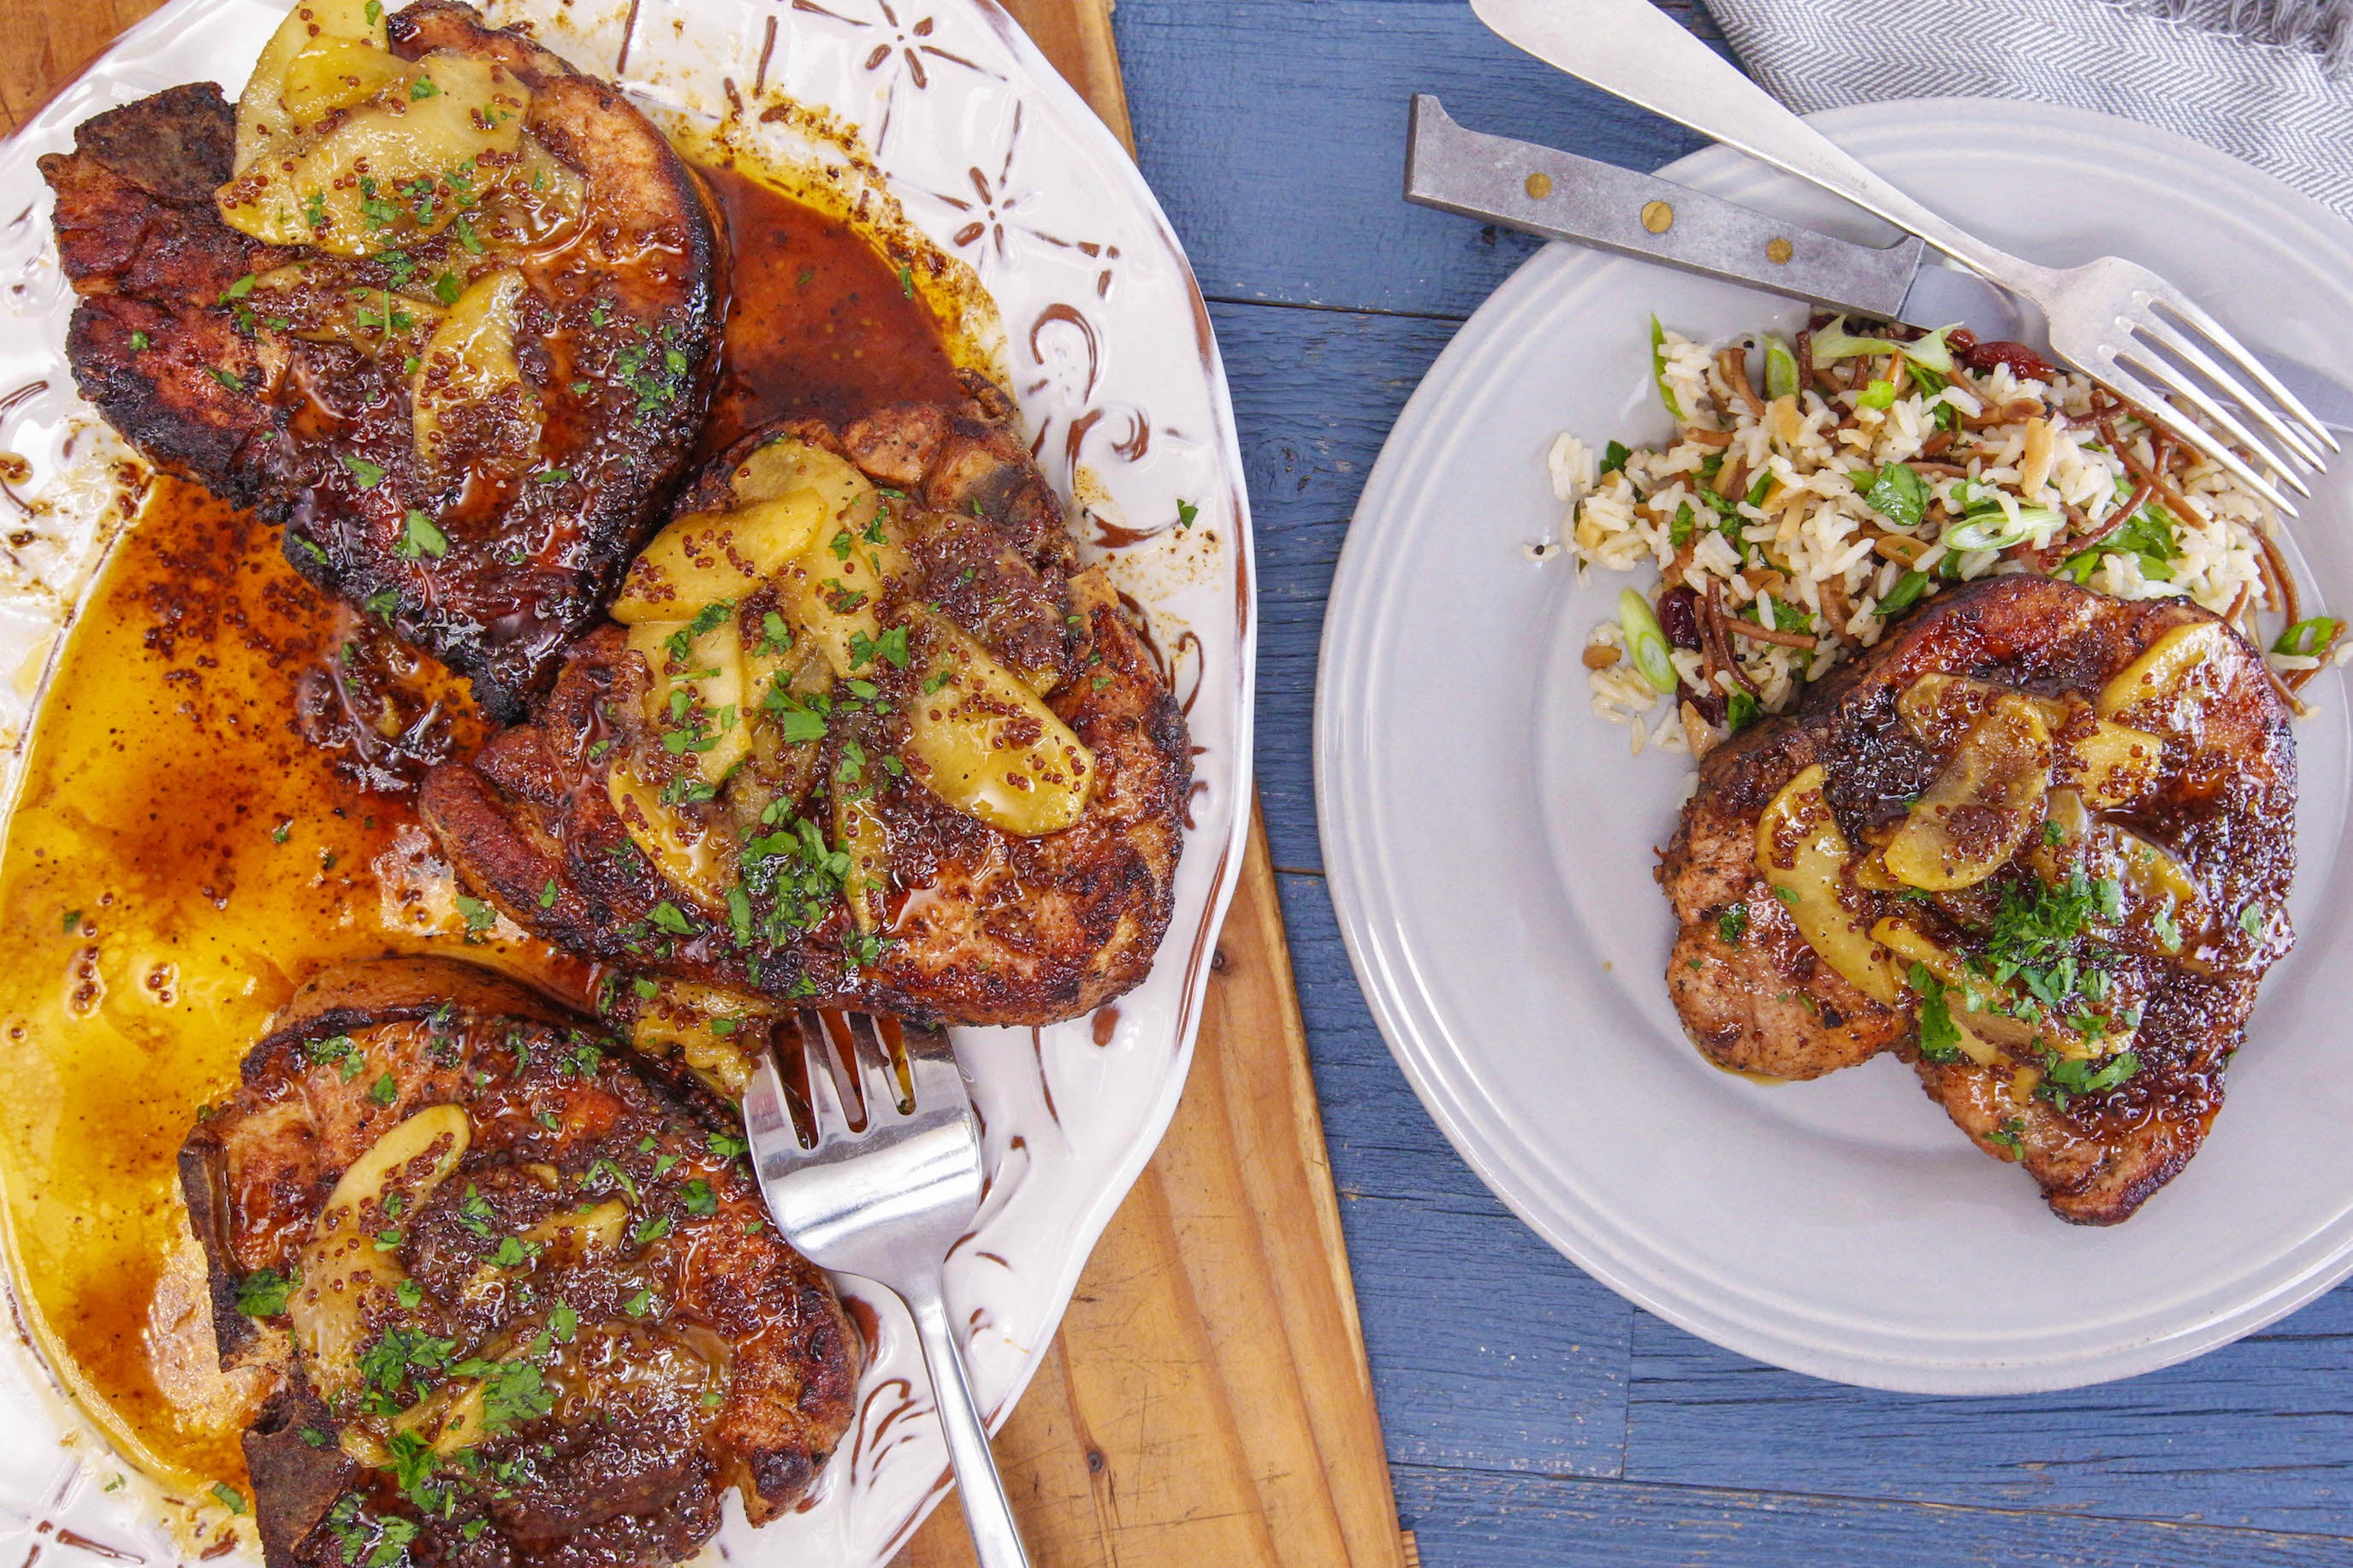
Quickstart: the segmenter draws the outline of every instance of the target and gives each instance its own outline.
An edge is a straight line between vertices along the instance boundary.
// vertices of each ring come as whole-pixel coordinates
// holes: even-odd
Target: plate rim
[[[2193,1358],[2273,1323],[2353,1275],[2353,1237],[2316,1261],[2294,1263],[2311,1238],[2284,1247],[2276,1256],[2290,1276],[2260,1296],[2170,1331],[2028,1359],[1990,1356],[1903,1360],[1823,1348],[1781,1325],[1764,1326],[1743,1316],[1713,1314],[1615,1249],[1601,1227],[1576,1228],[1544,1209],[1514,1172],[1517,1146],[1491,1146],[1470,1115],[1462,1091],[1480,1085],[1471,1074],[1445,1068],[1411,1013],[1437,1014],[1419,999],[1410,1008],[1388,972],[1421,955],[1384,935],[1394,927],[1365,886],[1379,879],[1367,862],[1385,853],[1356,827],[1359,804],[1347,801],[1347,709],[1358,672],[1348,668],[1338,645],[1356,634],[1351,621],[1371,616],[1377,590],[1356,522],[1389,507],[1409,452],[1445,428],[1414,408],[1431,385],[1454,377],[1480,315],[1520,305],[1525,276],[1556,250],[1584,251],[1596,265],[1642,265],[1556,240],[1530,255],[1460,326],[1401,410],[1359,497],[1335,574],[1319,644],[1314,727],[1314,773],[1320,847],[1345,950],[1386,1046],[1428,1114],[1482,1184],[1546,1243],[1620,1297],[1689,1332],[1731,1352],[1810,1376],[1897,1393],[1988,1395],[2052,1392],[2140,1374]],[[2294,217],[2348,250],[2344,220],[2312,198],[2221,152],[2160,128],[2069,105],[1943,96],[1848,105],[1803,116],[1833,140],[1903,130],[1943,113],[2039,120],[2053,129],[2114,135],[2121,128],[2169,161],[2254,190],[2284,217]],[[1729,148],[1713,144],[1660,167],[1660,176],[1693,184],[1758,163]]]

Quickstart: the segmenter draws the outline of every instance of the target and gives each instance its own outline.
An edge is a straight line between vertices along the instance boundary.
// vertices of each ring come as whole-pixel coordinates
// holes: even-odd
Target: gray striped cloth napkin
[[[1704,0],[1744,64],[1761,84],[1799,112],[1859,102],[1938,96],[2007,97],[2078,105],[2158,125],[2231,153],[2353,218],[2353,0]]]

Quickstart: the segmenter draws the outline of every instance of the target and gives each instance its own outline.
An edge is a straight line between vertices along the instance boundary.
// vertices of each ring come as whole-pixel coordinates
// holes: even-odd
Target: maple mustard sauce
[[[177,1153],[203,1106],[227,1090],[267,1020],[319,967],[355,957],[436,950],[486,962],[581,1004],[596,976],[506,927],[475,931],[414,809],[412,785],[426,765],[471,748],[481,732],[459,683],[322,595],[284,564],[279,533],[188,484],[159,479],[70,630],[32,734],[0,868],[0,1142],[5,1222],[25,1322],[63,1384],[128,1460],[176,1489],[246,1484],[239,1436],[268,1392],[260,1375],[219,1370],[201,1250],[190,1232],[178,1185]],[[705,170],[733,224],[732,303],[724,378],[703,449],[709,452],[765,419],[807,415],[839,421],[879,402],[962,396],[932,306],[857,229],[728,169]]]

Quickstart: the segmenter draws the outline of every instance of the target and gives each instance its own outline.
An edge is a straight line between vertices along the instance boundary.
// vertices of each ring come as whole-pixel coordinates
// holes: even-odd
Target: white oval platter
[[[996,355],[1049,476],[1075,506],[1086,548],[1140,609],[1189,715],[1196,781],[1172,922],[1156,966],[1101,1039],[1087,1017],[1046,1030],[958,1030],[955,1040],[986,1121],[990,1186],[979,1221],[950,1258],[947,1287],[983,1407],[1002,1422],[1051,1338],[1088,1253],[1172,1117],[1188,1067],[1216,933],[1239,873],[1247,827],[1255,613],[1247,501],[1221,363],[1189,266],[1150,192],[1115,138],[990,0],[496,0],[483,8],[497,25],[522,24],[579,68],[620,82],[659,121],[691,144],[723,126],[735,145],[779,164],[828,161],[978,274],[996,303]],[[269,0],[176,0],[130,31],[0,148],[0,449],[27,465],[0,500],[16,537],[0,565],[0,734],[15,764],[58,634],[121,526],[111,465],[129,455],[75,393],[61,351],[73,299],[58,268],[37,156],[70,146],[72,127],[90,114],[185,80],[216,80],[232,98],[285,7]],[[886,1563],[944,1492],[946,1458],[907,1321],[894,1300],[857,1279],[841,1281],[880,1321],[854,1426],[803,1510],[754,1531],[733,1503],[713,1551],[732,1561],[860,1565]],[[144,1485],[105,1486],[121,1468],[22,1343],[0,1358],[0,1557],[170,1563],[185,1553],[164,1500]],[[787,100],[854,130],[863,157],[849,162],[759,111]]]

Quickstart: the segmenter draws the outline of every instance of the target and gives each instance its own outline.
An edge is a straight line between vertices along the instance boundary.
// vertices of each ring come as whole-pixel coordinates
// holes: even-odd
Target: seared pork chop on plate
[[[360,0],[315,0],[291,13],[234,109],[210,83],[176,87],[82,122],[72,153],[43,158],[64,269],[80,297],[66,351],[84,395],[152,462],[285,525],[285,555],[296,569],[473,679],[477,697],[493,717],[513,718],[552,674],[560,647],[589,623],[692,447],[713,380],[724,309],[724,237],[689,167],[616,87],[581,74],[520,33],[491,29],[456,0],[427,0],[393,14]]]
[[[770,1228],[733,1107],[509,980],[450,960],[420,958],[341,966],[306,984],[245,1060],[240,1085],[199,1121],[182,1153],[183,1188],[211,1270],[214,1322],[224,1361],[273,1365],[280,1385],[244,1445],[269,1568],[343,1568],[374,1553],[468,1564],[527,1561],[557,1568],[682,1561],[718,1530],[722,1493],[733,1488],[756,1523],[798,1501],[849,1426],[862,1351],[828,1280]]]
[[[1183,715],[1103,573],[1078,569],[1060,505],[1005,424],[1000,395],[976,381],[979,402],[890,406],[837,429],[807,420],[753,433],[703,472],[625,579],[613,626],[582,641],[541,715],[429,776],[420,804],[461,882],[520,924],[567,950],[638,972],[792,1005],[859,1007],[956,1024],[1044,1024],[1089,1012],[1143,977],[1167,921],[1191,764]]]
[[[1805,1079],[1892,1049],[1915,1065],[1926,1089],[1989,1154],[2021,1163],[2060,1217],[2091,1225],[2123,1221],[2190,1160],[2221,1104],[2224,1077],[2265,971],[2289,950],[2296,766],[2287,712],[2258,651],[2216,616],[2179,599],[2119,603],[2047,577],[1989,577],[1936,601],[1808,694],[1795,714],[1759,722],[1708,754],[1662,868],[1679,925],[1665,982],[1694,1044],[1725,1068]]]

